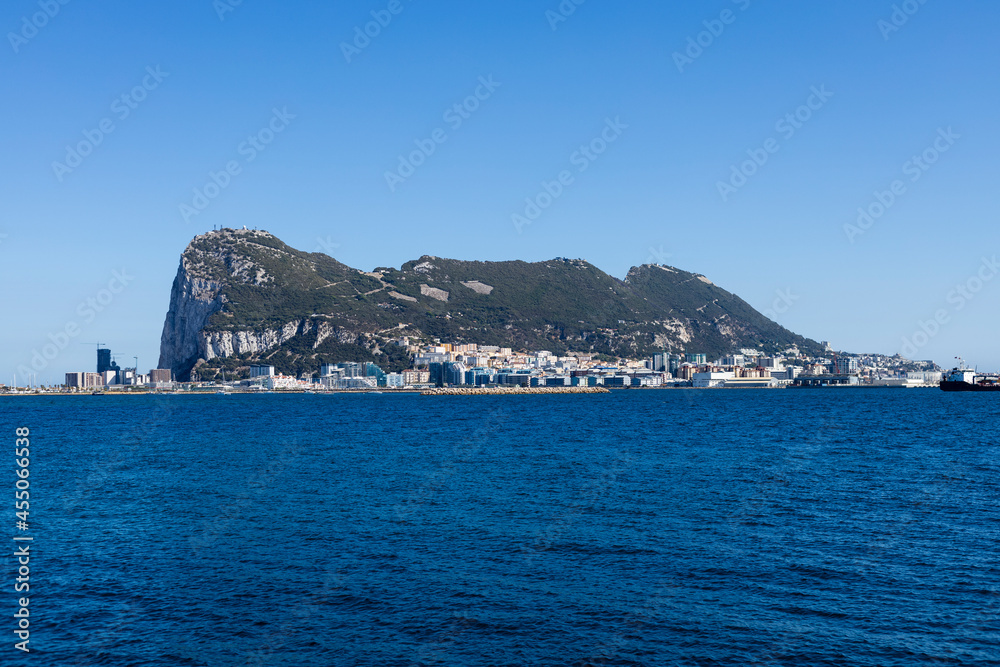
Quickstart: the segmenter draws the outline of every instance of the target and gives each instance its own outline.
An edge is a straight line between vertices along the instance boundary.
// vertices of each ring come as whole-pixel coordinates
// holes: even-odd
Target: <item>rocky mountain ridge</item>
[[[171,368],[177,377],[186,379],[194,368],[207,377],[222,369],[237,375],[251,364],[265,361],[288,373],[312,372],[323,362],[374,361],[393,369],[407,365],[406,352],[392,343],[400,338],[500,345],[517,349],[600,354],[610,357],[638,357],[660,352],[702,352],[712,356],[750,347],[773,353],[796,345],[803,351],[820,350],[819,344],[784,329],[703,276],[667,266],[645,265],[631,269],[625,280],[616,279],[583,260],[559,258],[538,263],[460,261],[427,256],[406,263],[399,269],[381,267],[369,273],[349,267],[326,255],[294,250],[266,231],[222,229],[195,237],[181,256],[161,340],[160,368]]]

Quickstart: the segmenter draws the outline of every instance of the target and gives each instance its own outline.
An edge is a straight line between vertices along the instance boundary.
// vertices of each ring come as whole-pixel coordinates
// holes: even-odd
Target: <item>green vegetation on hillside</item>
[[[208,235],[191,244],[184,256],[194,273],[221,285],[222,309],[209,318],[205,331],[274,331],[289,323],[310,323],[310,333],[296,337],[264,356],[282,372],[310,372],[326,361],[372,361],[395,371],[406,365],[405,354],[386,354],[401,349],[388,342],[403,335],[449,342],[491,344],[526,350],[544,349],[559,353],[574,351],[620,357],[640,357],[663,351],[707,353],[711,358],[745,346],[775,353],[796,344],[802,352],[819,351],[819,345],[770,321],[738,297],[695,274],[676,269],[647,265],[633,269],[623,282],[584,261],[559,259],[536,263],[459,261],[426,256],[406,263],[400,269],[384,268],[368,275],[322,254],[297,251],[268,234],[251,233],[243,235]],[[349,344],[328,339],[316,347],[316,327],[320,323],[349,332],[356,340]],[[237,370],[233,360],[213,360],[208,366]],[[425,294],[427,288],[447,292],[447,302]]]

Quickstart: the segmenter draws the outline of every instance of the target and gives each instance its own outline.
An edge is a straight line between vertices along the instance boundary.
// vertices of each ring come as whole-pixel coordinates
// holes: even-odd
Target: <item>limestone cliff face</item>
[[[211,315],[222,309],[224,298],[221,294],[222,284],[193,275],[188,257],[182,257],[179,269],[172,288],[169,308],[161,337],[160,355],[158,367],[171,369],[176,378],[184,379],[201,356],[201,351],[205,348],[203,331]]]
[[[248,354],[259,356],[279,347],[299,336],[314,334],[316,339],[311,346],[314,350],[327,340],[332,339],[341,344],[357,344],[360,337],[356,334],[322,321],[298,320],[286,324],[279,328],[269,328],[257,331],[248,330],[199,332],[198,358],[208,361],[218,357],[224,358]]]
[[[289,343],[297,352],[278,356],[279,365],[290,356],[301,357],[305,352],[332,348],[343,354],[343,346],[357,346],[355,353],[364,356],[367,350],[378,350],[378,343],[370,338],[378,327],[363,318],[344,316],[338,304],[346,304],[349,311],[356,300],[385,287],[377,278],[346,266],[329,257],[296,251],[266,231],[225,229],[196,236],[183,253],[171,293],[169,308],[162,333],[159,367],[171,369],[177,379],[188,380],[191,370],[214,360],[242,357],[246,365],[270,360]]]
[[[170,368],[177,379],[187,379],[191,369],[201,361],[247,353],[257,354],[282,344],[297,334],[302,324],[301,319],[277,329],[213,332],[206,331],[212,316],[223,310],[228,300],[224,290],[235,284],[262,285],[274,280],[264,269],[247,258],[245,248],[275,239],[270,233],[253,230],[225,230],[195,237],[183,254],[172,288],[169,308],[161,337],[159,368]]]
[[[200,337],[199,355],[202,359],[209,360],[219,357],[224,358],[244,354],[250,354],[257,355],[279,346],[299,335],[302,325],[302,321],[295,321],[287,324],[279,329],[265,329],[261,331],[235,331],[203,332]]]

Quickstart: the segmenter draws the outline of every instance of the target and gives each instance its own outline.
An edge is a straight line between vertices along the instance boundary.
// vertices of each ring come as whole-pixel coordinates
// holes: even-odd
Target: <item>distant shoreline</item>
[[[529,395],[582,394],[601,394],[610,393],[611,389],[603,387],[527,387],[470,388],[456,387],[452,388],[438,388],[421,391],[421,396],[464,396],[487,395]]]
[[[937,385],[912,386],[862,385],[822,387],[717,387],[707,388],[684,386],[636,387],[546,387],[509,388],[505,387],[488,388],[458,387],[373,390],[369,389],[345,389],[316,391],[298,390],[249,391],[245,390],[232,390],[223,392],[214,390],[201,390],[162,392],[134,391],[106,391],[96,394],[88,392],[0,392],[0,398],[9,397],[82,397],[103,396],[108,397],[179,396],[198,397],[230,395],[368,395],[460,396],[483,395],[510,395],[606,394],[615,391],[696,389],[700,391],[742,391],[790,389],[808,391],[859,389],[940,389]]]

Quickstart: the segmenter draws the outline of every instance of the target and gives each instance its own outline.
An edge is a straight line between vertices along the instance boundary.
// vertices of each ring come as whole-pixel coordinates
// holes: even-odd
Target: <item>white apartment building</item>
[[[693,374],[693,386],[697,388],[719,388],[724,386],[726,381],[734,378],[734,372],[698,372]]]

